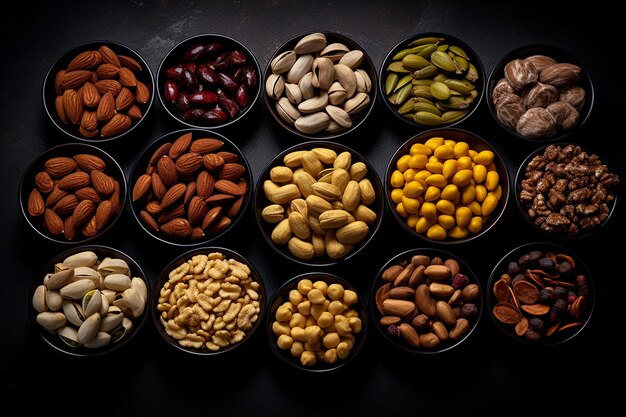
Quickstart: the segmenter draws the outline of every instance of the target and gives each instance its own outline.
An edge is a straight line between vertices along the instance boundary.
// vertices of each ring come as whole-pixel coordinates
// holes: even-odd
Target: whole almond
[[[187,238],[191,236],[192,232],[192,227],[188,220],[183,218],[176,218],[172,220],[162,225],[161,225],[160,229],[167,235],[180,238]]]
[[[145,224],[154,231],[157,232],[160,230],[158,223],[154,219],[146,210],[141,210],[140,213],[140,217]]]
[[[88,154],[78,154],[73,156],[73,158],[81,169],[84,171],[88,171],[95,170],[104,171],[107,167],[105,162],[99,157],[94,155]]]
[[[141,104],[145,104],[149,102],[150,96],[150,92],[147,86],[142,82],[137,80],[136,83],[135,97],[137,102]]]
[[[235,196],[229,194],[217,193],[219,194],[214,194],[209,197],[205,199],[206,203],[210,206],[221,205],[223,205],[235,199]]]
[[[152,200],[145,205],[145,210],[152,215],[156,215],[160,213],[162,209],[158,200]]]
[[[197,185],[195,181],[190,181],[186,186],[186,190],[184,195],[183,202],[185,204],[189,203],[192,198],[196,195],[196,191]]]
[[[242,207],[243,206],[244,196],[241,196],[233,202],[226,212],[225,215],[232,219],[233,218],[238,214]]]
[[[384,281],[389,282],[393,282],[396,278],[404,269],[401,265],[393,265],[385,270],[382,274],[381,277]]]
[[[208,207],[204,200],[198,196],[195,196],[189,201],[188,214],[189,221],[193,224],[197,223],[202,222],[204,218],[208,212]]]
[[[77,231],[75,226],[74,224],[74,220],[73,216],[69,215],[64,219],[63,224],[64,231],[63,232],[63,236],[69,241],[71,241],[75,239]]]
[[[97,191],[92,187],[84,187],[75,191],[74,194],[77,198],[79,202],[80,201],[87,199],[92,201],[97,204],[101,202],[101,198]]]
[[[62,198],[54,205],[52,209],[60,216],[64,217],[72,213],[76,207],[78,205],[79,201],[75,194],[69,194]]]
[[[90,218],[89,220],[80,230],[80,232],[83,237],[91,237],[95,236],[98,232],[98,231],[95,220],[95,215]]]
[[[98,129],[92,130],[85,129],[81,124],[78,129],[79,134],[83,137],[86,138],[90,138],[94,137],[98,135],[99,131]]]
[[[164,209],[176,202],[183,197],[186,190],[186,186],[182,183],[179,183],[172,186],[167,192],[161,201],[161,207]]]
[[[186,152],[189,148],[191,144],[192,140],[192,134],[193,133],[189,132],[182,135],[175,140],[168,152],[169,157],[175,159],[179,157]]]
[[[132,106],[135,101],[135,96],[127,87],[123,87],[118,95],[115,99],[115,107],[117,111],[124,111],[128,109]]]
[[[160,160],[162,156],[168,154],[169,151],[172,145],[172,143],[168,142],[162,145],[154,152],[149,161],[148,166],[151,166],[155,164]]]
[[[55,102],[55,109],[58,116],[64,124],[68,124],[68,118],[63,105],[63,97],[64,96],[60,95],[56,97]]]
[[[104,80],[99,80],[93,84],[101,95],[103,95],[110,91],[114,97],[118,95],[122,88],[122,86],[120,82],[116,80],[110,79],[102,79]]]
[[[412,301],[395,299],[389,298],[383,301],[383,310],[385,314],[394,316],[398,316],[404,318],[409,318],[415,313],[416,309],[416,305]]]
[[[93,188],[97,191],[100,195],[107,196],[111,195],[115,189],[115,183],[112,177],[102,172],[97,170],[93,170],[90,175]]]
[[[84,106],[82,98],[75,89],[70,88],[65,90],[62,97],[63,107],[66,115],[70,122],[74,124],[79,124],[84,110]]]
[[[49,159],[45,162],[44,167],[45,171],[53,178],[58,178],[66,175],[70,173],[76,169],[77,164],[72,158],[66,157],[54,157]]]
[[[74,70],[72,71],[68,71],[61,75],[59,79],[59,83],[62,90],[71,89],[76,89],[83,85],[84,83],[92,80],[92,71],[86,70]]]
[[[163,182],[158,172],[153,172],[151,176],[151,180],[152,192],[153,190],[155,196],[160,200],[162,199],[167,191],[167,188]]]
[[[81,127],[88,131],[93,131],[97,129],[98,127],[98,121],[97,116],[95,111],[84,111],[82,116],[80,122]]]
[[[131,121],[130,117],[124,114],[116,113],[113,118],[102,127],[101,132],[101,136],[104,138],[112,137],[122,133],[127,130],[131,125]]]
[[[55,185],[52,190],[47,196],[45,201],[46,207],[50,207],[56,204],[59,200],[68,195],[67,191],[62,190],[56,185]]]
[[[54,85],[56,94],[58,96],[62,96],[63,90],[62,86],[61,85],[61,79],[63,76],[67,71],[64,69],[59,71],[58,71],[55,77]]]
[[[133,58],[125,55],[118,54],[117,56],[120,62],[121,66],[128,68],[136,74],[142,72],[142,68],[139,62]]]
[[[97,119],[102,122],[107,122],[112,119],[115,114],[115,99],[111,92],[104,93],[99,102],[96,113]]]
[[[183,176],[188,176],[193,174],[199,170],[203,165],[203,160],[200,154],[193,152],[185,153],[176,159],[175,166],[178,173]]]
[[[389,298],[398,299],[413,300],[415,293],[414,289],[408,286],[401,286],[399,287],[394,287],[389,290],[388,294]]]
[[[162,211],[157,220],[160,223],[166,223],[173,219],[181,217],[182,218],[187,218],[185,207],[182,202]]]
[[[151,176],[147,174],[143,174],[138,178],[133,187],[132,194],[132,201],[136,201],[140,199],[146,195],[151,188],[152,181]]]
[[[208,198],[213,192],[215,184],[215,179],[208,171],[202,170],[198,175],[196,183],[196,192],[198,196],[204,199]]]
[[[245,172],[245,168],[243,165],[236,163],[225,163],[222,169],[219,171],[218,176],[219,179],[226,179],[232,181],[237,181],[242,177]]]
[[[232,152],[224,151],[217,152],[217,154],[221,156],[224,160],[225,163],[234,163],[238,162],[238,155]]]
[[[49,193],[53,189],[54,185],[53,181],[48,173],[44,171],[41,171],[35,175],[34,180],[35,185],[38,190],[42,193]]]
[[[136,105],[132,105],[127,111],[126,113],[131,119],[136,120],[140,119],[143,115],[141,109]]]
[[[98,204],[95,214],[96,227],[100,230],[101,229],[108,224],[113,214],[113,209],[112,204],[109,200],[105,200]]]
[[[175,164],[172,158],[166,155],[164,155],[158,160],[157,165],[157,171],[161,179],[166,186],[170,187],[178,182],[178,175]]]
[[[97,67],[101,61],[101,55],[96,51],[89,50],[80,53],[74,58],[70,62],[67,67],[67,71],[71,71],[85,69],[91,69]]]
[[[102,45],[98,50],[102,58],[103,62],[112,64],[116,66],[116,67],[120,67],[121,65],[120,61],[116,53],[109,47],[105,45]]]
[[[203,164],[205,168],[209,171],[216,171],[221,169],[225,163],[224,159],[220,154],[210,153],[203,155]]]
[[[208,153],[215,152],[223,146],[224,142],[220,140],[213,138],[201,138],[195,140],[191,145],[191,151],[196,152],[203,155]]]
[[[97,75],[98,75],[99,79],[111,79],[117,77],[119,72],[120,68],[112,64],[106,63],[102,63],[104,64],[99,65],[96,71]]]
[[[215,182],[215,189],[220,192],[225,194],[229,194],[233,195],[238,196],[242,195],[243,193],[240,187],[235,183],[229,180],[220,179]]]
[[[194,227],[192,230],[191,239],[196,240],[201,238],[205,236],[204,230],[200,227]]]
[[[133,72],[129,69],[125,67],[121,67],[118,74],[119,80],[122,85],[126,87],[136,87],[137,83],[137,80]]]
[[[202,229],[206,230],[207,229],[221,217],[223,209],[222,206],[217,206],[210,209],[205,216],[202,222]]]
[[[44,226],[51,234],[55,235],[59,235],[63,233],[64,227],[63,220],[52,210],[47,208],[44,213]]]
[[[29,196],[27,203],[27,210],[30,216],[37,217],[42,215],[45,211],[45,204],[43,198],[37,188],[33,188]]]
[[[83,102],[86,107],[93,108],[97,107],[99,103],[101,98],[100,94],[98,90],[91,82],[88,82],[83,85],[81,90]]]
[[[225,216],[223,216],[215,223],[207,230],[207,234],[212,235],[214,235],[220,233],[224,230],[230,225],[232,221],[229,217]]]
[[[61,190],[67,191],[71,191],[88,186],[90,182],[90,175],[85,172],[74,172],[67,175],[60,179],[57,185]]]
[[[83,200],[76,206],[72,215],[74,219],[74,223],[76,227],[80,226],[89,221],[94,214],[95,214],[96,208],[95,204],[89,200]]]

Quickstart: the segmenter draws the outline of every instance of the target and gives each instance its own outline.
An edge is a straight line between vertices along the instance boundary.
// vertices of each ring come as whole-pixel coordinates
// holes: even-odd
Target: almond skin
[[[202,229],[207,229],[221,217],[222,213],[223,210],[221,206],[217,206],[210,209],[205,216],[202,222]]]
[[[90,182],[90,175],[85,172],[74,172],[67,175],[60,179],[57,185],[61,190],[67,191],[71,191],[88,186]]]
[[[55,109],[57,113],[58,116],[64,124],[68,124],[68,118],[65,111],[63,104],[63,96],[60,95],[56,97],[55,102]]]
[[[137,80],[136,84],[135,97],[137,102],[141,104],[147,104],[150,98],[150,92],[148,88],[143,82]]]
[[[178,183],[173,186],[167,191],[165,195],[161,201],[161,207],[164,209],[168,207],[177,201],[184,196],[186,190],[186,186],[182,183]]]
[[[66,216],[71,214],[79,203],[79,201],[75,194],[69,194],[62,198],[54,205],[53,210],[60,216]]]
[[[119,68],[121,65],[120,61],[116,53],[109,47],[105,45],[102,45],[98,50],[102,58],[102,62],[108,63],[114,65]]]
[[[92,201],[97,204],[101,202],[101,198],[97,191],[92,187],[85,187],[75,191],[74,193],[78,200],[81,201],[87,199]]]
[[[111,79],[117,76],[119,72],[120,68],[112,64],[107,63],[103,63],[97,68],[96,72],[100,80],[101,79]]]
[[[165,155],[160,158],[157,164],[157,170],[164,184],[169,187],[177,183],[178,179],[178,175],[175,164],[171,157]]]
[[[187,238],[191,236],[192,232],[192,227],[187,219],[180,218],[176,218],[164,224],[160,227],[162,231],[166,234],[170,236],[182,238]]]
[[[202,138],[194,141],[191,145],[191,151],[196,152],[203,155],[208,153],[215,152],[223,146],[224,142],[220,140],[212,138]]]
[[[142,70],[141,64],[138,61],[131,57],[124,55],[117,55],[118,58],[120,62],[121,66],[128,68],[136,74],[142,72],[143,68]]]
[[[92,80],[92,71],[86,70],[74,70],[72,71],[68,71],[61,75],[59,79],[60,88],[63,90],[70,89],[76,89],[83,85],[84,83]]]
[[[120,82],[116,80],[110,79],[105,79],[103,80],[98,80],[94,85],[97,89],[100,94],[103,95],[108,92],[111,92],[114,97],[118,95],[122,88],[122,86]]]
[[[186,189],[183,200],[183,203],[186,204],[196,195],[196,191],[197,185],[195,181],[192,181],[187,184]]]
[[[46,206],[46,207],[50,207],[54,205],[64,197],[68,195],[67,191],[61,190],[56,184],[48,195],[45,202]]]
[[[72,215],[74,219],[74,223],[77,227],[82,225],[91,219],[94,214],[96,210],[96,206],[92,201],[88,200],[83,200],[76,206]]]
[[[221,155],[213,153],[209,153],[204,155],[203,156],[203,164],[205,168],[209,171],[216,171],[222,169],[225,163],[224,159]]]
[[[151,176],[147,174],[142,174],[137,180],[133,188],[132,195],[132,201],[136,201],[140,199],[147,194],[151,187],[152,180]]]
[[[94,68],[98,66],[102,60],[100,53],[96,51],[89,50],[80,53],[74,58],[70,62],[67,67],[67,71],[70,71],[86,69],[90,69]]]
[[[63,222],[64,231],[63,232],[63,236],[69,241],[71,241],[75,239],[76,235],[76,228],[74,224],[74,220],[73,216],[70,215],[65,218]]]
[[[82,87],[82,96],[83,102],[86,107],[92,108],[96,108],[100,101],[101,97],[99,92],[95,86],[90,82],[86,82]]]
[[[36,188],[33,188],[29,196],[27,204],[27,210],[30,216],[35,217],[41,216],[45,211],[45,204],[43,198],[40,193]]]
[[[193,152],[189,152],[182,155],[177,159],[175,163],[175,167],[178,173],[183,176],[187,176],[193,174],[199,170],[203,165],[203,160],[200,154]]]
[[[145,224],[151,229],[157,233],[160,229],[158,224],[150,214],[145,210],[141,210],[140,213],[140,217]]]
[[[236,163],[225,163],[223,167],[218,174],[218,179],[224,179],[232,181],[237,181],[242,177],[245,172],[245,168],[243,165]]]
[[[54,235],[58,235],[62,234],[64,230],[64,226],[63,221],[54,211],[50,209],[46,209],[44,213],[44,225],[47,230]]]
[[[44,193],[48,193],[53,190],[54,184],[49,174],[45,171],[41,171],[35,175],[34,181],[36,187],[40,192]]]
[[[84,106],[82,98],[76,90],[70,88],[65,90],[62,97],[62,101],[64,110],[67,117],[70,122],[74,124],[79,124],[84,110]]]
[[[110,219],[111,219],[113,214],[113,209],[112,204],[109,200],[105,200],[98,204],[95,214],[96,227],[100,230],[109,223]]]
[[[193,133],[189,132],[182,135],[178,138],[174,142],[169,150],[168,154],[170,158],[175,159],[179,157],[186,152],[189,148],[191,144],[192,140],[192,134]]]
[[[130,117],[124,114],[118,113],[113,116],[113,118],[102,127],[101,132],[101,136],[104,138],[112,137],[118,135],[129,129],[132,123]]]
[[[85,237],[91,237],[95,236],[98,232],[98,231],[95,220],[95,216],[92,216],[91,218],[80,230],[81,235]]]
[[[189,221],[193,224],[201,222],[204,218],[208,212],[208,208],[204,200],[198,196],[194,196],[189,203],[188,214]]]
[[[82,127],[86,130],[91,132],[97,130],[98,126],[98,123],[97,116],[95,111],[84,111],[82,117],[80,121],[80,126]]]
[[[162,181],[161,177],[160,176],[157,172],[153,172],[151,176],[151,182],[152,190],[154,194],[159,200],[162,199],[167,191],[167,188]]]
[[[166,223],[173,219],[180,217],[183,218],[187,218],[186,214],[185,207],[182,202],[167,209],[160,214],[157,220],[160,223]]]
[[[137,120],[141,118],[143,114],[141,110],[137,105],[133,105],[127,110],[126,114],[133,120]]]
[[[172,143],[168,142],[160,146],[153,154],[149,161],[148,166],[151,166],[157,163],[161,158],[163,156],[167,154],[172,146]]]
[[[118,77],[119,75],[119,81],[123,86],[128,87],[136,87],[137,83],[137,80],[134,73],[129,69],[125,67],[121,67],[119,70]]]
[[[85,171],[89,171],[94,170],[104,171],[107,167],[105,162],[100,158],[94,155],[88,154],[78,154],[73,156],[73,158],[81,169]]]
[[[115,99],[111,92],[106,92],[102,97],[99,102],[96,113],[98,121],[107,122],[112,119],[115,114]]]
[[[243,194],[242,190],[237,184],[231,181],[223,179],[220,179],[215,182],[215,189],[220,192],[226,194],[234,195],[235,196],[239,196]]]
[[[215,185],[215,180],[212,175],[208,171],[202,170],[199,174],[197,178],[196,185],[196,192],[198,196],[204,199],[208,198],[213,192]]]
[[[135,101],[135,96],[127,87],[123,87],[115,100],[115,106],[117,111],[124,111],[128,109],[132,106]]]
[[[113,179],[109,176],[101,171],[93,170],[90,175],[93,188],[97,191],[100,195],[107,196],[111,195],[115,189],[115,184]]]

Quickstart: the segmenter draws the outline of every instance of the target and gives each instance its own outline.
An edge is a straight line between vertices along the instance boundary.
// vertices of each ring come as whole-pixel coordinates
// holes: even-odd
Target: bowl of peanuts
[[[428,130],[412,137],[399,147],[391,159],[387,168],[385,180],[386,201],[396,220],[406,231],[430,243],[447,244],[458,244],[473,240],[483,235],[496,224],[504,212],[509,198],[509,176],[505,163],[494,147],[475,133],[456,128]]]
[[[383,187],[375,170],[365,158],[347,146],[329,141],[310,141],[293,146],[278,154],[265,168],[257,181],[254,199],[256,220],[267,243],[281,255],[297,263],[312,266],[333,265],[351,258],[364,248],[373,238],[380,226],[384,208]]]
[[[266,290],[262,279],[256,268],[241,255],[229,249],[220,247],[202,247],[184,253],[173,260],[165,267],[157,279],[152,305],[152,315],[155,326],[165,342],[176,350],[195,355],[208,356],[235,350],[251,338],[262,322],[265,311]]]
[[[280,287],[271,298],[266,319],[266,326],[272,350],[281,361],[300,370],[315,372],[322,372],[335,370],[349,363],[360,351],[365,341],[368,325],[367,311],[364,300],[349,282],[333,274],[317,272],[309,272],[291,278]]]

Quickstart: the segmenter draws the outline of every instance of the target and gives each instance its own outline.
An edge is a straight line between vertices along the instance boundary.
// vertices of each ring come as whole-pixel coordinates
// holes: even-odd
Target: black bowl
[[[387,167],[385,178],[385,199],[395,218],[404,230],[425,241],[431,243],[450,245],[458,244],[471,241],[485,234],[496,224],[503,214],[508,203],[509,195],[509,175],[506,165],[496,149],[487,141],[475,133],[457,128],[442,128],[440,129],[432,129],[421,133],[411,138],[398,148],[392,157]],[[466,238],[455,239],[447,237],[443,240],[435,240],[428,238],[426,234],[418,232],[407,225],[406,219],[399,215],[396,209],[396,205],[391,199],[392,188],[390,181],[391,175],[396,169],[396,162],[404,155],[409,154],[412,145],[416,143],[424,143],[431,137],[441,137],[459,142],[463,141],[467,142],[471,149],[478,151],[489,150],[494,153],[494,162],[500,177],[499,183],[502,189],[502,194],[497,207],[489,216],[489,221],[483,225],[481,230],[475,234],[468,234]]]
[[[537,224],[530,216],[528,212],[529,208],[522,202],[520,197],[522,189],[521,184],[525,177],[527,166],[534,157],[544,154],[545,150],[549,147],[554,146],[563,148],[569,145],[579,146],[589,156],[598,154],[588,147],[573,143],[556,143],[554,144],[547,144],[530,153],[524,160],[518,169],[515,178],[514,186],[515,200],[518,208],[522,216],[533,228],[541,233],[547,238],[554,238],[562,240],[581,239],[592,235],[603,230],[607,230],[609,222],[614,212],[618,197],[617,192],[618,186],[610,189],[614,196],[613,200],[607,204],[608,212],[607,217],[597,226],[574,234],[570,234],[565,231],[550,231]],[[584,200],[587,204],[591,202],[591,197]],[[547,202],[549,202],[549,195],[544,192]],[[579,203],[572,203],[572,210]],[[567,196],[572,192],[567,190]],[[603,158],[599,159],[605,163]]]
[[[42,95],[44,108],[50,119],[59,130],[74,140],[98,144],[117,140],[128,136],[143,123],[153,106],[155,87],[153,74],[149,66],[141,55],[127,45],[108,40],[97,40],[83,43],[72,47],[61,54],[53,63],[48,70],[44,78]],[[99,135],[90,138],[83,135],[78,131],[78,126],[74,126],[70,123],[64,123],[59,116],[55,106],[55,100],[58,96],[55,85],[55,79],[58,72],[66,69],[69,63],[80,53],[91,50],[97,50],[102,46],[106,46],[119,55],[131,58],[141,67],[141,71],[134,71],[136,79],[144,84],[149,92],[149,99],[145,104],[137,103],[137,107],[141,110],[142,116],[137,120],[133,120],[131,126],[121,133],[104,138]],[[100,122],[99,129],[104,125]]]
[[[368,320],[366,302],[350,283],[343,279],[333,274],[318,272],[309,272],[293,277],[279,287],[272,297],[268,305],[268,312],[266,318],[266,330],[272,350],[280,361],[300,370],[317,373],[321,373],[338,369],[351,362],[356,356],[364,345],[368,329]],[[356,310],[361,321],[361,331],[357,334],[352,333],[355,337],[354,343],[348,355],[345,359],[339,359],[334,363],[323,362],[318,359],[314,365],[302,365],[299,358],[294,357],[289,350],[285,350],[278,347],[277,342],[277,338],[272,329],[277,309],[284,303],[289,301],[289,292],[294,289],[297,290],[298,282],[305,279],[311,280],[314,284],[317,281],[322,281],[329,285],[334,284],[340,284],[346,290],[350,290],[357,293],[358,299],[352,309]]]
[[[381,224],[384,211],[384,205],[382,197],[383,187],[375,170],[364,157],[352,149],[344,145],[329,141],[311,141],[295,145],[287,149],[276,156],[267,164],[256,183],[254,201],[254,210],[257,223],[266,242],[278,253],[286,258],[302,265],[313,266],[326,266],[333,265],[351,258],[359,252],[373,239]],[[345,256],[339,259],[333,259],[326,255],[306,260],[294,256],[287,248],[287,244],[278,245],[270,238],[275,225],[267,222],[263,219],[261,214],[264,207],[273,203],[266,198],[263,188],[264,181],[270,179],[270,171],[274,166],[284,165],[283,160],[286,155],[292,152],[302,150],[309,150],[314,148],[327,148],[333,150],[338,154],[348,150],[352,155],[352,162],[363,162],[367,167],[367,176],[370,180],[376,193],[376,200],[370,207],[376,214],[377,218],[370,226],[370,230],[367,236],[360,242]]]
[[[31,161],[22,176],[19,188],[19,196],[20,208],[25,219],[34,231],[39,235],[52,242],[70,245],[83,244],[98,238],[108,232],[116,223],[122,215],[125,207],[127,182],[123,170],[114,158],[98,147],[85,143],[68,143],[55,146],[45,151]],[[90,154],[99,157],[107,164],[107,174],[111,176],[118,181],[120,187],[119,198],[119,209],[110,219],[106,225],[95,235],[83,238],[78,232],[75,239],[71,240],[66,239],[63,234],[53,235],[42,226],[43,216],[36,218],[31,217],[28,212],[28,201],[30,192],[35,186],[34,178],[39,172],[44,171],[44,165],[47,160],[54,157],[69,157],[79,154]]]
[[[447,123],[440,124],[440,127],[451,127],[461,124],[472,116],[481,103],[486,83],[486,78],[483,64],[478,54],[465,42],[459,38],[446,33],[434,32],[424,32],[409,36],[399,42],[391,48],[383,60],[378,72],[378,79],[380,94],[380,98],[389,112],[404,123],[418,129],[418,131],[426,130],[433,128],[428,126],[417,124],[412,118],[410,119],[399,113],[399,106],[392,104],[386,94],[386,90],[385,86],[388,72],[387,69],[396,54],[401,51],[411,47],[409,44],[413,41],[422,38],[428,37],[445,38],[440,44],[453,45],[457,46],[464,50],[469,58],[469,62],[475,66],[478,77],[473,83],[478,93],[468,108],[469,111],[462,117],[457,120]]]
[[[261,89],[261,67],[255,55],[242,43],[236,39],[225,35],[213,33],[207,33],[192,36],[175,45],[164,57],[159,66],[156,79],[158,96],[162,105],[170,116],[175,120],[189,127],[198,128],[218,129],[228,126],[234,125],[248,114],[257,102]],[[245,107],[234,117],[229,117],[225,120],[211,122],[200,120],[187,120],[183,117],[185,112],[165,98],[165,84],[168,79],[167,70],[184,62],[187,50],[197,45],[207,45],[212,43],[218,43],[222,45],[225,51],[231,51],[238,50],[247,55],[246,63],[242,65],[236,65],[226,70],[229,75],[233,75],[236,69],[248,65],[252,66],[256,72],[256,86],[251,87],[248,92],[249,98]],[[209,59],[198,58],[197,63],[203,63]],[[209,90],[216,91],[213,86]],[[211,107],[206,106],[207,110]]]
[[[288,123],[277,113],[276,106],[277,100],[272,98],[264,90],[263,94],[265,105],[276,124],[288,132],[303,139],[315,140],[338,139],[350,134],[359,128],[366,120],[372,111],[374,107],[378,94],[376,69],[368,53],[356,42],[347,36],[337,32],[325,31],[312,31],[296,35],[279,46],[269,60],[265,68],[263,83],[264,87],[268,78],[272,73],[271,63],[276,57],[285,52],[292,50],[302,37],[315,33],[321,33],[327,38],[327,45],[335,43],[341,43],[348,47],[349,51],[360,50],[363,54],[363,59],[361,63],[357,68],[362,69],[368,74],[371,82],[371,88],[369,92],[370,103],[362,110],[352,117],[352,126],[335,133],[323,131],[316,133],[308,134],[297,129],[292,123]],[[313,56],[317,56],[316,52]]]
[[[565,247],[549,242],[530,242],[515,248],[505,255],[493,269],[488,282],[486,301],[490,316],[498,329],[510,339],[513,339],[528,346],[554,346],[569,342],[582,332],[589,322],[595,307],[595,285],[594,280],[589,270],[580,257]],[[548,253],[568,255],[575,261],[575,269],[567,279],[568,282],[576,283],[575,275],[585,275],[588,294],[584,296],[585,301],[581,316],[578,321],[569,315],[569,310],[565,315],[559,326],[563,326],[575,322],[579,323],[571,328],[561,329],[557,327],[549,337],[545,334],[553,324],[547,320],[549,313],[537,317],[544,320],[544,329],[542,333],[543,337],[538,340],[529,340],[523,333],[520,337],[516,332],[514,323],[506,324],[495,317],[494,308],[499,302],[494,293],[494,284],[506,273],[511,262],[517,262],[521,256],[535,250],[542,252],[544,255]],[[521,274],[528,277],[524,279],[531,281],[525,272],[528,268],[522,268]],[[545,282],[546,287],[551,286],[555,289],[555,285]],[[574,285],[574,290],[578,291]],[[508,275],[512,278],[515,276]]]
[[[490,72],[486,88],[486,99],[489,111],[496,123],[508,134],[518,138],[537,143],[545,143],[561,141],[578,131],[585,125],[590,117],[594,105],[595,95],[593,83],[591,76],[588,70],[578,57],[564,49],[556,46],[543,44],[534,44],[516,48],[502,57]],[[550,56],[559,63],[564,62],[575,64],[581,68],[581,74],[579,79],[576,84],[582,87],[585,91],[585,101],[580,111],[580,121],[576,127],[568,131],[558,130],[554,136],[541,138],[529,138],[521,135],[514,130],[505,125],[497,118],[495,106],[491,97],[495,86],[500,79],[504,78],[504,69],[507,63],[516,59],[523,59],[536,54]]]
[[[264,283],[256,268],[240,254],[232,250],[221,247],[201,247],[189,251],[182,254],[171,261],[162,271],[156,281],[154,295],[149,306],[152,312],[152,317],[154,324],[162,338],[173,350],[197,356],[212,356],[233,351],[240,347],[248,341],[259,327],[263,319],[266,308],[266,291]],[[204,348],[184,347],[180,345],[176,339],[168,335],[161,321],[161,316],[162,312],[157,308],[163,290],[163,286],[169,281],[169,273],[197,255],[207,255],[212,253],[222,253],[227,260],[232,259],[247,265],[251,272],[250,277],[259,284],[259,289],[256,290],[259,297],[260,310],[255,321],[250,329],[246,330],[243,339],[238,342],[230,344],[215,351]]]
[[[247,159],[243,153],[232,141],[221,134],[209,130],[188,128],[171,132],[160,137],[147,147],[135,161],[129,177],[128,200],[133,217],[144,231],[158,241],[175,246],[196,246],[208,243],[222,236],[234,227],[245,212],[251,198],[253,181],[251,169]],[[156,231],[145,224],[141,218],[142,200],[133,201],[132,192],[137,179],[146,172],[149,162],[155,151],[168,142],[172,143],[185,133],[192,133],[194,140],[202,138],[214,138],[220,140],[224,143],[218,152],[224,151],[233,153],[238,156],[237,163],[244,166],[245,170],[243,177],[249,186],[243,196],[243,203],[228,226],[219,232],[206,235],[197,239],[169,236],[160,230]],[[188,204],[184,207],[188,209]]]
[[[128,255],[114,248],[100,245],[86,245],[65,250],[51,258],[44,266],[34,280],[29,295],[29,311],[33,326],[36,328],[43,342],[55,351],[67,355],[77,357],[92,357],[105,355],[122,350],[130,343],[141,330],[149,314],[148,310],[151,297],[151,291],[150,281],[138,263]],[[118,341],[99,348],[90,349],[83,346],[77,347],[72,347],[63,342],[60,337],[47,331],[36,322],[37,313],[32,304],[33,296],[38,286],[42,284],[44,278],[47,274],[55,272],[55,265],[70,256],[85,251],[91,251],[95,253],[100,261],[106,257],[116,258],[124,260],[129,266],[131,278],[139,277],[145,282],[147,290],[147,296],[145,308],[141,316],[132,320],[132,330]]]
[[[482,315],[484,309],[483,290],[480,281],[470,267],[463,260],[449,252],[443,250],[430,248],[416,248],[402,252],[392,258],[380,269],[373,282],[369,300],[370,316],[373,324],[387,341],[396,348],[413,354],[426,355],[430,355],[457,350],[469,339],[477,327]],[[459,265],[459,273],[465,275],[469,280],[468,284],[477,284],[481,294],[473,301],[477,308],[476,314],[468,318],[470,325],[469,329],[457,340],[455,341],[448,340],[441,342],[434,348],[414,347],[407,343],[401,335],[397,336],[391,336],[385,326],[379,322],[383,316],[382,312],[378,309],[376,301],[377,292],[379,288],[388,282],[382,279],[382,274],[390,267],[405,262],[410,263],[414,255],[425,255],[431,258],[438,257],[445,261],[448,259],[455,259]],[[446,298],[444,297],[439,297],[438,300]]]

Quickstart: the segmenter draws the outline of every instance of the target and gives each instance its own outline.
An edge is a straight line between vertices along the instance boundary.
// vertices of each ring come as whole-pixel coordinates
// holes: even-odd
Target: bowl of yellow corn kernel
[[[397,149],[390,161],[386,171],[385,184],[386,201],[398,222],[409,232],[427,241],[445,244],[452,244],[466,242],[484,234],[497,222],[505,210],[509,196],[509,175],[501,156],[486,140],[468,130],[454,128],[428,130],[412,137]]]

